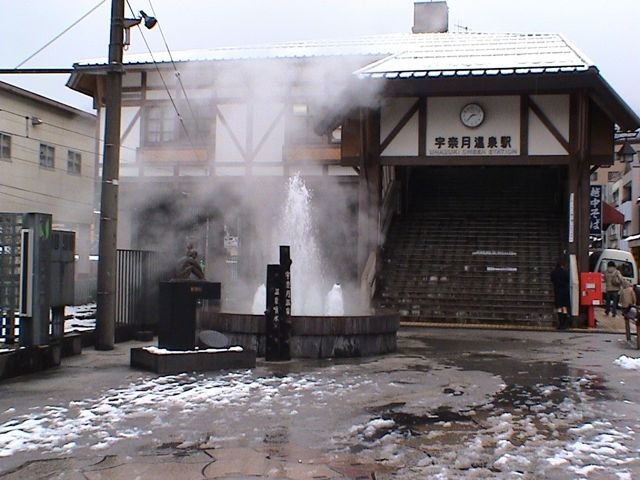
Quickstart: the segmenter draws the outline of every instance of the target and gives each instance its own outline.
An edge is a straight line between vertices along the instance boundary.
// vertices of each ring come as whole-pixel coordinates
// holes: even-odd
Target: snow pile
[[[96,304],[94,303],[76,306],[65,306],[65,320],[64,329],[65,333],[87,331],[94,330],[96,321]]]
[[[191,350],[179,351],[173,350],[169,350],[153,346],[143,347],[143,349],[153,354],[159,354],[163,355],[168,354],[174,354],[197,353],[207,353],[230,352],[242,352],[243,348],[240,346],[234,346],[227,348],[214,348]]]
[[[614,364],[618,365],[625,369],[640,369],[640,358],[634,358],[623,355],[614,361]]]

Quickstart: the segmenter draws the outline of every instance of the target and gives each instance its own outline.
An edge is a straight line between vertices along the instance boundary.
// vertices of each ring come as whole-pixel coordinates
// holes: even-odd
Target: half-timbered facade
[[[119,246],[168,250],[189,236],[200,245],[216,278],[230,283],[261,276],[266,257],[257,247],[278,215],[285,178],[299,171],[313,191],[320,239],[336,279],[354,282],[365,297],[374,296],[376,306],[429,320],[508,321],[541,324],[551,322],[548,272],[558,255],[569,254],[576,274],[587,269],[589,225],[588,194],[590,174],[596,166],[612,164],[614,126],[630,131],[640,127],[640,120],[609,86],[589,60],[559,34],[427,33],[371,37],[345,42],[312,42],[176,53],[171,61],[160,56],[126,56],[120,175]],[[77,64],[69,86],[94,97],[97,106],[104,105],[104,77],[101,61]],[[519,308],[530,299],[528,309]]]

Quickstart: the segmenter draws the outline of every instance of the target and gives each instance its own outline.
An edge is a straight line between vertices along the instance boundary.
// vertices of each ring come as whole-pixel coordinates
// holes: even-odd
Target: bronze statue
[[[178,260],[175,278],[178,279],[189,279],[194,277],[201,280],[205,278],[204,273],[197,259],[198,255],[192,244],[188,243],[185,255]]]

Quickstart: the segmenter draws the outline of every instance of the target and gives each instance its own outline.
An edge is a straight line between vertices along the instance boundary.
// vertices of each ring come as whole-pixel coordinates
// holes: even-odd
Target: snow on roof
[[[282,43],[242,46],[235,46],[171,52],[171,57],[168,52],[163,52],[140,54],[124,53],[124,64],[130,64],[160,63],[171,62],[171,58],[176,62],[241,60],[260,59],[295,58],[335,56],[364,55],[391,55],[405,50],[418,43],[423,35],[401,34],[389,34],[385,35],[366,36],[345,40],[324,40],[289,42]],[[78,62],[77,66],[101,65],[107,63],[106,57]]]
[[[587,70],[594,64],[559,34],[461,33],[455,34],[426,35],[422,42],[407,50],[380,60],[362,68],[356,72],[359,76],[397,78],[455,75],[459,76],[558,72]]]
[[[346,40],[321,40],[247,46],[225,47],[208,50],[191,50],[168,53],[125,54],[124,63],[129,65],[154,63],[177,62],[243,60],[349,56],[369,56],[386,57],[357,71],[361,76],[383,76],[390,77],[407,74],[412,76],[438,75],[453,71],[456,75],[467,74],[516,73],[540,73],[548,71],[571,71],[588,69],[593,64],[561,35],[545,33],[528,34],[508,33],[465,33],[394,34],[367,36]],[[108,62],[103,58],[79,62],[76,66],[102,65]]]

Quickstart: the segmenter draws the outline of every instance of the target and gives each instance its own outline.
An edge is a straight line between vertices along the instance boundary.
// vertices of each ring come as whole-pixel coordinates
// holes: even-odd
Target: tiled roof
[[[561,35],[557,34],[468,33],[424,34],[422,41],[401,52],[394,54],[362,68],[356,72],[359,76],[394,78],[458,75],[477,75],[516,74],[575,71],[587,70],[593,64]]]
[[[424,35],[402,34],[390,34],[386,35],[367,36],[344,40],[319,40],[243,46],[222,47],[211,49],[176,51],[169,56],[168,52],[161,52],[150,54],[130,54],[125,52],[124,59],[124,64],[141,64],[157,62],[171,62],[171,57],[177,62],[215,61],[265,59],[300,58],[338,56],[387,56],[401,52],[420,42]],[[77,66],[101,65],[107,63],[106,57],[78,62]]]
[[[359,70],[358,74],[366,76],[394,76],[401,75],[418,76],[453,73],[457,74],[508,73],[511,69],[521,74],[524,69],[533,73],[540,71],[583,70],[591,66],[591,62],[560,35],[556,34],[464,33],[429,33],[425,34],[397,34],[368,36],[347,40],[324,40],[219,48],[208,50],[173,51],[170,58],[168,51],[151,54],[125,54],[124,63],[129,65],[155,63],[211,61],[352,56],[370,56],[380,60]],[[106,58],[81,61],[76,66],[86,66],[107,64]]]

